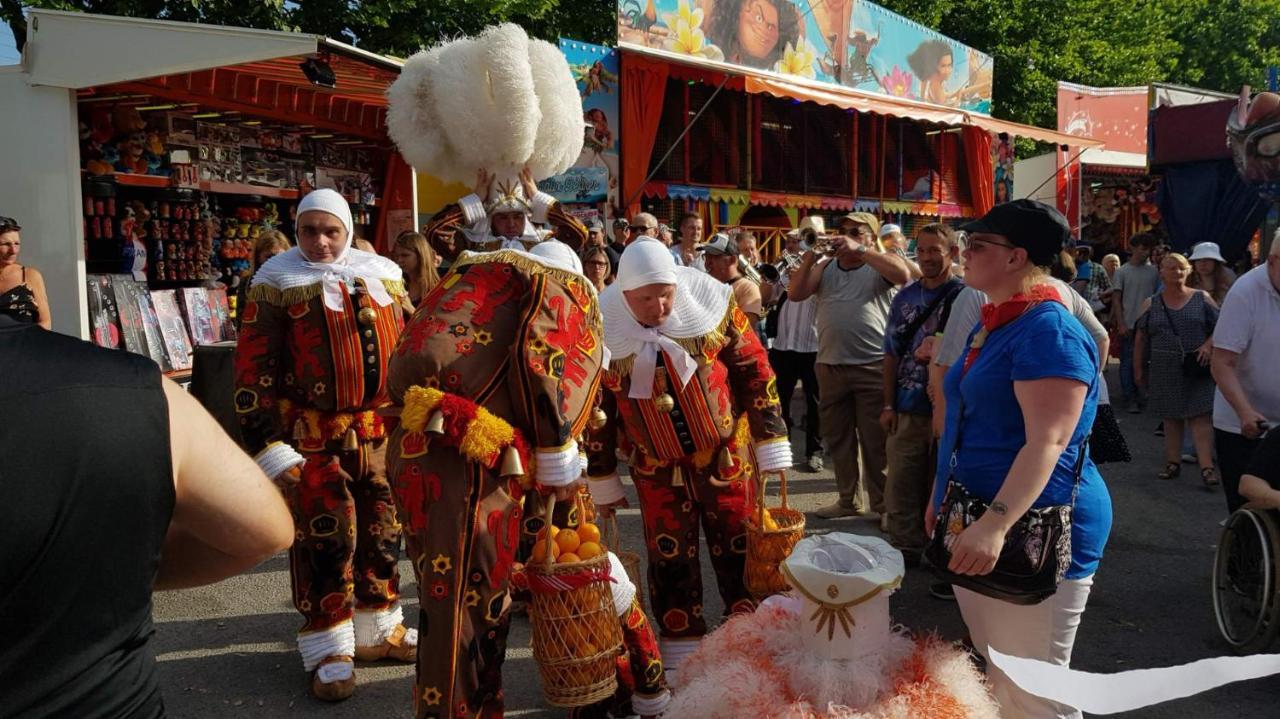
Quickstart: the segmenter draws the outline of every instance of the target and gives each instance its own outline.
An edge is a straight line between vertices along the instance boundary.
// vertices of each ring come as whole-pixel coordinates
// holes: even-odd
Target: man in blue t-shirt
[[[885,494],[888,533],[892,544],[901,551],[908,566],[917,565],[927,540],[923,523],[923,515],[931,493],[936,463],[936,445],[931,426],[932,407],[928,383],[928,371],[935,335],[944,325],[943,319],[964,284],[952,274],[952,264],[959,255],[954,230],[940,224],[929,224],[917,232],[917,261],[923,276],[899,292],[890,306],[884,344],[883,382],[884,406],[879,420],[888,435],[887,445],[888,465]]]

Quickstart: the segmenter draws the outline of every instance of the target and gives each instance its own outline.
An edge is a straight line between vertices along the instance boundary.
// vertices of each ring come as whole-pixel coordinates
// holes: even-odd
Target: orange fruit
[[[575,530],[569,529],[564,529],[554,535],[554,542],[559,545],[562,552],[575,552],[578,548],[581,542],[578,534]]]
[[[546,561],[548,545],[544,538],[535,544],[531,555],[531,561],[542,562]],[[553,541],[550,545],[551,551],[551,557],[554,562],[561,554],[560,546]]]
[[[779,529],[779,526],[769,510],[765,509],[763,513],[763,529],[770,531],[775,531]]]
[[[544,541],[549,530],[553,539],[557,536],[560,531],[560,529],[554,526],[545,526],[536,533],[536,539],[540,541]]]
[[[600,543],[601,534],[600,529],[594,524],[590,523],[586,523],[577,528],[577,533],[580,539],[584,543],[593,542]]]
[[[599,556],[603,551],[600,545],[594,541],[585,541],[581,543],[576,552],[582,560],[588,560]]]
[[[572,552],[561,552],[556,562],[563,564],[576,563],[581,561],[580,557],[576,554]]]

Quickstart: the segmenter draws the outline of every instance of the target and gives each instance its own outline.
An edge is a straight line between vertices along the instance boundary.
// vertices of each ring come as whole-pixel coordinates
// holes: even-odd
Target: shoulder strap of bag
[[[941,305],[946,301],[948,309],[950,305],[949,300],[953,300],[963,286],[951,288],[948,292],[941,293],[928,304],[923,312],[913,319],[911,323],[906,326],[903,339],[909,344],[914,336],[928,319],[937,309]]]
[[[1159,302],[1167,321],[1170,325],[1170,329],[1179,347],[1179,351],[1185,354],[1185,349],[1183,346],[1182,341],[1170,312],[1162,296],[1157,295],[1153,298],[1153,302]]]
[[[1082,477],[1083,469],[1091,438],[1091,433],[1086,435],[1081,444],[1073,472],[1073,486],[1070,505],[1074,507]],[[952,476],[947,479],[952,482],[958,461],[958,453],[961,443],[964,409],[963,395],[959,394],[956,434],[949,462],[949,469]]]

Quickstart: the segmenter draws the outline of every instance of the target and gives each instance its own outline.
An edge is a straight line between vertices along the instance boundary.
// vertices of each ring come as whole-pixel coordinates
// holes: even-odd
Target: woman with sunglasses
[[[946,426],[939,448],[938,478],[924,525],[932,533],[944,494],[951,483],[987,505],[987,510],[969,523],[955,518],[940,527],[950,556],[946,569],[962,577],[986,577],[995,569],[1010,531],[1029,509],[1071,505],[1070,561],[1054,594],[1036,604],[1016,604],[1001,598],[989,586],[955,587],[955,596],[975,645],[986,655],[988,646],[1006,654],[1068,666],[1074,640],[1111,525],[1111,501],[1103,480],[1084,449],[1093,422],[1100,381],[1100,356],[1094,340],[1071,315],[1056,287],[1048,285],[1048,270],[1069,238],[1069,224],[1054,208],[1026,199],[1000,205],[966,228],[970,243],[964,253],[967,284],[986,293],[991,302],[982,308],[981,322],[969,331],[968,350],[945,376]],[[1079,712],[1023,691],[992,664],[988,679],[1006,717],[1080,717]]]
[[[583,268],[583,273],[591,282],[598,292],[603,291],[612,280],[612,270],[608,254],[603,246],[591,245],[583,249],[581,257]]]
[[[42,274],[34,268],[21,265],[18,261],[21,246],[20,225],[11,217],[0,217],[0,315],[5,315],[19,322],[38,324],[45,329],[51,329],[51,316]]]

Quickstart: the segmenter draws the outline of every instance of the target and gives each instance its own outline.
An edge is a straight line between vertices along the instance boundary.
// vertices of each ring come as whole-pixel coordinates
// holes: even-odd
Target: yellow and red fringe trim
[[[311,408],[300,408],[288,399],[280,399],[277,404],[287,435],[292,437],[298,443],[297,450],[313,452],[323,451],[328,442],[342,440],[349,429],[354,429],[359,440],[366,442],[386,437],[385,424],[375,411],[369,410],[352,413],[344,412],[324,412]]]
[[[400,422],[406,433],[401,445],[401,457],[406,459],[425,455],[433,441],[455,449],[468,460],[476,462],[491,470],[496,469],[504,451],[509,447],[515,447],[525,471],[524,478],[533,477],[533,457],[528,444],[520,432],[508,422],[469,400],[432,388],[414,385],[406,391]],[[426,428],[432,416],[439,409],[444,419],[442,435],[427,434]]]

